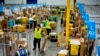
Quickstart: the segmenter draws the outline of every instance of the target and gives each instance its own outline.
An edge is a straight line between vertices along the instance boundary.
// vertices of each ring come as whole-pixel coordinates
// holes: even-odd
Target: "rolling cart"
[[[49,37],[50,41],[55,42],[57,42],[57,33],[53,32],[52,31],[49,35]]]

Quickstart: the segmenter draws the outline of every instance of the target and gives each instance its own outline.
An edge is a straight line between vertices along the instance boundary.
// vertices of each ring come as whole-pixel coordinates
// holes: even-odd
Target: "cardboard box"
[[[66,20],[64,18],[63,23],[64,28],[66,25]]]
[[[8,28],[7,27],[7,21],[8,23],[7,19],[2,19],[0,18],[1,19],[0,22],[0,29]]]
[[[46,45],[48,38],[48,37],[47,35],[44,39],[43,43],[42,44],[41,51],[40,49],[41,53],[44,49]]]
[[[25,29],[25,25],[16,25],[13,27],[13,31],[24,32],[26,28]]]
[[[11,35],[10,38],[13,43],[15,43],[17,40],[17,38],[13,35]]]
[[[99,35],[100,33],[100,29],[99,28],[97,32],[98,32]]]
[[[26,42],[23,40],[19,40],[18,39],[17,44],[24,44]]]
[[[27,23],[28,22],[28,18],[26,17],[22,17],[21,19],[21,23]]]
[[[56,26],[56,22],[50,22],[51,23],[51,27],[53,30]]]
[[[27,43],[26,38],[22,38],[22,39],[17,41],[17,46],[20,45],[21,45],[25,48],[27,49],[28,48],[28,44]]]
[[[57,55],[58,56],[68,56],[68,50],[64,49],[66,50],[60,50]]]
[[[28,49],[28,45],[26,42],[23,44],[21,45],[26,49]]]
[[[3,35],[4,33],[1,29],[0,31],[0,35]]]
[[[42,27],[42,31],[46,34],[47,34],[47,29],[44,27]]]
[[[16,40],[14,44],[14,48],[13,46],[14,50],[15,51],[19,50],[18,49],[17,41],[19,40]]]

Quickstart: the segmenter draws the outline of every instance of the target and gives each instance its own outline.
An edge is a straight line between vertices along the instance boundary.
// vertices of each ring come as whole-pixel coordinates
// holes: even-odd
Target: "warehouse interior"
[[[25,56],[100,56],[100,42],[99,38],[100,34],[100,0],[54,0],[56,1],[52,0],[0,0],[0,56],[23,56],[25,55],[21,55],[19,46],[22,46],[22,49],[28,50],[27,54]],[[36,30],[38,25],[40,25],[41,33],[37,33]],[[39,40],[36,40],[36,36],[38,36],[37,38],[40,36],[41,34],[40,41],[40,49],[39,46]],[[35,45],[33,44],[37,44],[36,47],[35,51],[34,49]],[[35,43],[35,39],[36,41],[38,43]],[[15,54],[17,53],[18,55]],[[36,21],[36,25],[35,23]],[[28,54],[29,51],[29,55]],[[48,28],[49,27],[51,28]]]

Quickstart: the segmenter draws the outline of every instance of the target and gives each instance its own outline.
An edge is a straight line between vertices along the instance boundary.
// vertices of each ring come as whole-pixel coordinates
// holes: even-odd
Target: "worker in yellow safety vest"
[[[60,16],[61,9],[59,5],[58,8],[58,13]]]
[[[34,30],[37,24],[37,21],[36,14],[34,12],[32,18],[33,18]]]
[[[40,52],[40,44],[42,36],[42,28],[41,30],[40,25],[37,25],[34,32],[34,46],[33,50],[36,50],[36,46],[38,43],[38,49]]]
[[[61,24],[63,24],[63,13],[61,12],[60,14]]]
[[[48,36],[51,31],[51,26],[50,19],[48,19],[47,18],[46,23],[47,34]],[[48,17],[48,16],[47,15],[47,17]]]

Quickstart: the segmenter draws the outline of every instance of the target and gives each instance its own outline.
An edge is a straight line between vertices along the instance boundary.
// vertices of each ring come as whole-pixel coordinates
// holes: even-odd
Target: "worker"
[[[29,15],[28,24],[27,26],[29,29],[33,27],[33,19],[31,15]]]
[[[74,12],[71,10],[70,16],[71,14],[70,19],[70,23],[72,23],[73,25],[74,21]]]
[[[10,16],[8,21],[8,25],[11,31],[12,31],[13,27],[15,24],[15,19],[14,21],[13,16]]]
[[[61,8],[62,7],[58,6],[58,12],[59,16],[61,12]]]
[[[63,13],[60,13],[61,24],[63,24]]]
[[[37,24],[36,14],[34,12],[32,18],[33,18],[34,30]]]
[[[33,50],[36,50],[36,46],[38,43],[38,49],[40,52],[40,44],[42,36],[42,32],[43,32],[41,28],[40,29],[40,25],[37,25],[34,32],[34,46]]]
[[[46,27],[46,16],[44,14],[44,19],[42,21],[43,27]]]
[[[50,19],[48,19],[47,18],[46,23],[47,34],[48,36],[51,31]],[[48,16],[47,15],[47,17],[48,17]]]
[[[74,0],[74,7],[76,7],[76,0]]]
[[[22,15],[20,16],[24,16],[24,17],[28,15],[25,8],[24,8],[20,14]]]
[[[93,46],[94,44],[92,40],[89,44],[90,45],[89,50],[89,56],[92,56]]]
[[[19,44],[19,49],[16,51],[15,56],[29,56],[30,54],[28,50],[22,47],[24,46],[20,45]]]

